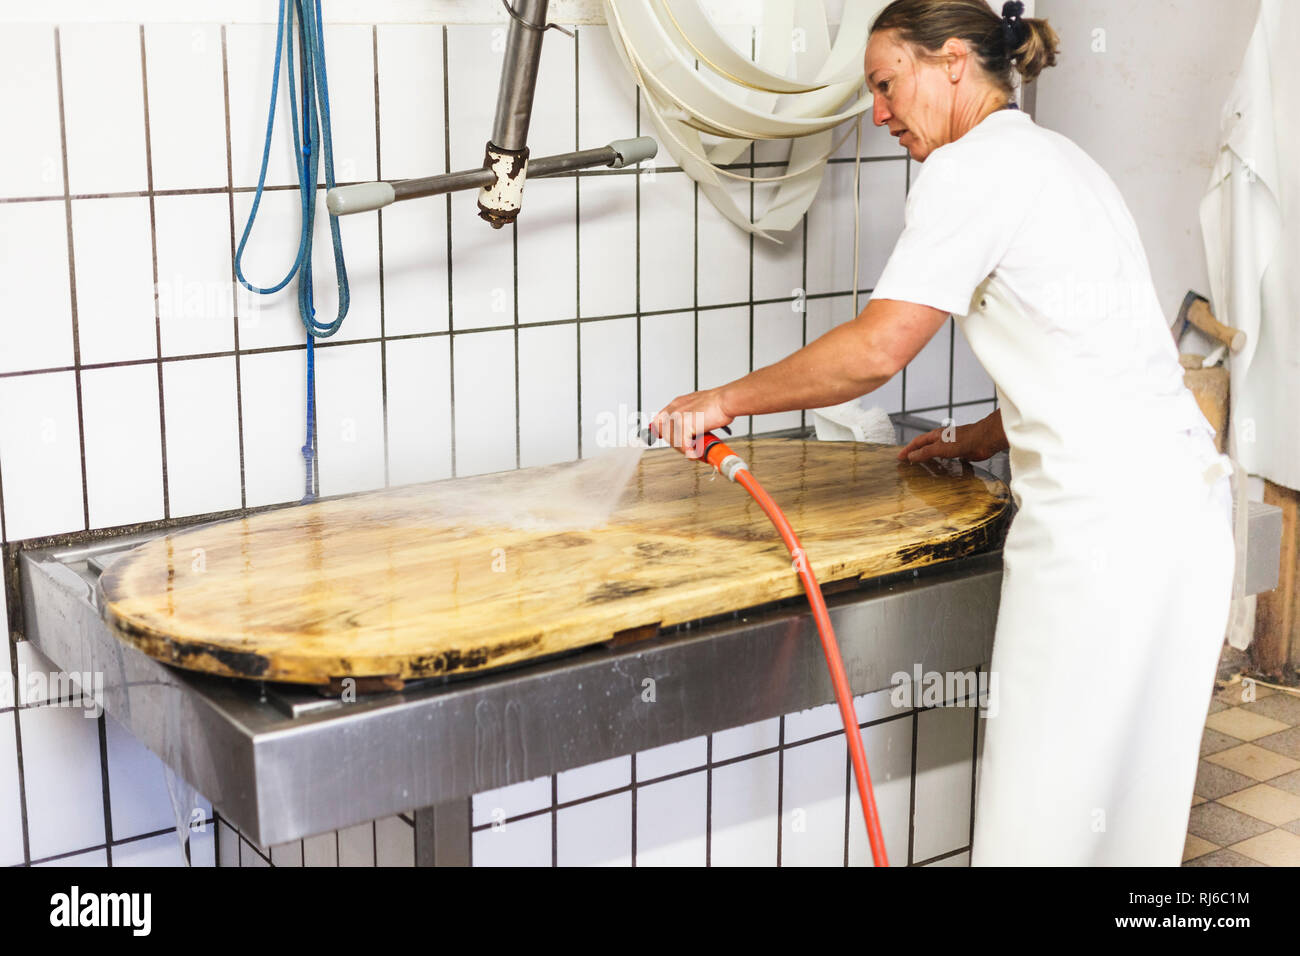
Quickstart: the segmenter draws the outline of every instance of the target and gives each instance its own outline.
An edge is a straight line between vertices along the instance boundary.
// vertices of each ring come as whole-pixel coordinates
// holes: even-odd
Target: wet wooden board
[[[644,453],[607,524],[595,528],[512,527],[463,518],[466,501],[510,501],[565,479],[566,464],[409,486],[271,511],[176,532],[143,544],[112,563],[99,581],[101,613],[121,638],[151,656],[181,667],[223,675],[322,685],[346,677],[382,678],[387,683],[498,666],[608,640],[616,634],[694,620],[802,594],[802,588],[779,537],[743,489],[667,448]],[[981,550],[994,541],[1010,503],[1006,486],[953,463],[904,464],[889,446],[776,439],[731,441],[791,520],[820,582],[828,584],[915,568]]]

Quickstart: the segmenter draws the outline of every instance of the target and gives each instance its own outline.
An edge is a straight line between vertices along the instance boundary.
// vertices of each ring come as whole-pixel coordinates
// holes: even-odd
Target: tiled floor
[[[1201,747],[1201,756],[1184,854],[1184,866],[1300,866],[1300,695],[1239,681],[1220,681],[1211,702]]]

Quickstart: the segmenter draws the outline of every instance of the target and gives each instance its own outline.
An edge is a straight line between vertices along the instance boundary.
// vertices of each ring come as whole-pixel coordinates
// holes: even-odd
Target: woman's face
[[[943,63],[917,59],[910,47],[895,40],[896,30],[871,33],[866,52],[864,68],[868,87],[874,97],[873,122],[878,126],[886,126],[916,161],[923,161],[934,150],[951,141],[950,126],[955,85]]]

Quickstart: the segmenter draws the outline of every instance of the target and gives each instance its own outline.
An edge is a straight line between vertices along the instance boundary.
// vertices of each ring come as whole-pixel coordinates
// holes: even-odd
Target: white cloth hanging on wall
[[[830,42],[824,0],[765,0],[759,47],[754,62],[727,43],[696,0],[605,0],[610,32],[621,58],[642,90],[651,117],[668,152],[726,218],[748,232],[771,239],[770,233],[795,229],[815,195],[834,144],[831,129],[869,110],[873,99],[863,86],[862,65],[871,20],[884,4],[883,0],[847,0],[834,44]],[[756,139],[793,139],[787,173],[778,177],[743,177],[719,168],[734,161]],[[775,198],[763,216],[753,223],[723,186],[726,178],[756,181],[781,181]],[[701,133],[722,137],[718,144],[706,148]],[[795,59],[795,78],[787,76]]]
[[[1300,33],[1300,4],[1290,0],[1264,0],[1237,81],[1222,111],[1219,155],[1200,214],[1209,272],[1212,303],[1217,319],[1247,332],[1246,348],[1229,360],[1233,452],[1247,471],[1289,488],[1300,489],[1300,284],[1296,270],[1300,260],[1300,99],[1300,62],[1291,46]]]

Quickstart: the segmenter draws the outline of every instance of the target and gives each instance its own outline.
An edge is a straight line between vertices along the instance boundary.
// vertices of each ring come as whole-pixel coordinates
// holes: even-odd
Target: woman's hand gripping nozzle
[[[712,466],[730,481],[735,482],[740,471],[748,471],[748,464],[729,447],[714,430],[697,436],[688,448],[677,447],[690,459],[700,460]],[[650,448],[661,436],[652,424],[638,433],[641,440]],[[727,426],[722,426],[721,430],[730,435],[731,429]]]

